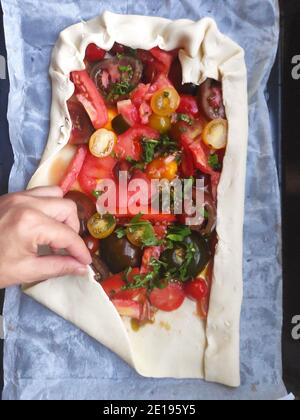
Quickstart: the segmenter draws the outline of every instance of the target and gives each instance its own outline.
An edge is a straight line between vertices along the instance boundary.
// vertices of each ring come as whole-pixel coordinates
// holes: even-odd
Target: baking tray
[[[277,162],[279,181],[282,188],[283,222],[283,232],[284,246],[283,258],[284,280],[284,306],[283,345],[283,362],[284,378],[289,392],[293,392],[300,397],[300,341],[293,340],[291,333],[293,326],[291,321],[294,316],[300,313],[300,266],[298,262],[300,253],[300,240],[295,241],[300,235],[300,187],[297,195],[289,186],[294,183],[295,176],[299,176],[299,188],[300,186],[300,169],[299,160],[296,148],[295,140],[300,138],[300,126],[298,122],[299,117],[300,79],[296,85],[291,76],[291,57],[300,53],[300,46],[298,41],[300,37],[300,2],[296,0],[285,1],[281,0],[281,40],[277,59],[273,68],[266,93],[271,116],[274,142],[274,151]],[[6,116],[9,85],[8,78],[0,81],[0,194],[6,194],[9,174],[13,161],[13,157],[9,139]],[[2,18],[2,10],[0,10],[0,54],[6,57]],[[2,387],[3,374],[2,369],[2,343],[0,343],[0,391]],[[2,308],[3,293],[0,292],[0,313]],[[298,147],[300,153],[300,145]]]

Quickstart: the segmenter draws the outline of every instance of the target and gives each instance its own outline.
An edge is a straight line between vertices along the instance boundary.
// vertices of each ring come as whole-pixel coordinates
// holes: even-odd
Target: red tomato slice
[[[116,299],[112,299],[112,302],[121,316],[125,316],[134,319],[139,320],[142,318],[143,310],[143,305],[140,303],[130,300]]]
[[[181,164],[180,168],[183,176],[187,178],[188,178],[194,175],[195,171],[194,160],[193,155],[189,149],[184,145],[183,146],[183,151]]]
[[[156,235],[159,240],[165,239],[165,238],[167,234],[168,227],[166,223],[164,224],[160,223],[156,223],[153,227]]]
[[[71,78],[74,84],[76,89],[75,93],[78,100],[83,106],[88,114],[95,129],[99,129],[104,127],[108,122],[108,111],[106,107],[105,103],[100,93],[97,89],[96,86],[88,74],[84,69],[83,71],[76,71],[71,73]]]
[[[151,94],[151,95],[160,90],[169,87],[174,87],[171,82],[165,75],[161,73],[157,78],[154,83],[150,86],[149,90],[149,94]]]
[[[121,290],[125,285],[124,277],[123,273],[119,273],[121,274],[118,274],[108,278],[101,282],[101,285],[105,292],[110,298],[121,291]]]
[[[146,289],[139,289],[124,291],[122,289],[126,284],[125,282],[124,273],[119,273],[102,281],[101,284],[106,294],[110,297],[115,297],[119,299],[123,298],[124,299],[132,299],[136,295],[136,291],[142,292],[141,291]],[[128,275],[128,282],[134,282],[134,277],[140,273],[140,269],[134,267]]]
[[[186,296],[193,300],[198,301],[208,296],[208,286],[205,280],[200,278],[197,278],[185,284],[184,289]]]
[[[86,55],[85,57],[88,61],[93,62],[99,61],[103,59],[105,57],[106,53],[107,52],[103,49],[97,46],[97,45],[93,43],[89,45],[86,50]]]
[[[154,258],[158,260],[160,258],[161,252],[161,247],[159,246],[152,246],[154,247],[149,247],[145,248],[143,256],[141,270],[141,274],[145,274],[150,272],[152,269],[150,266],[151,259]]]
[[[149,92],[150,84],[143,84],[141,83],[132,91],[130,96],[133,103],[139,108],[145,100],[148,93]]]
[[[195,97],[191,95],[181,95],[181,100],[180,105],[176,112],[178,113],[187,114],[193,116],[197,116],[199,113],[199,109],[197,101]]]
[[[170,283],[166,288],[162,289],[156,288],[151,292],[150,297],[150,301],[152,305],[158,309],[163,311],[170,312],[175,310],[179,308],[183,303],[185,299],[185,294],[181,285],[177,283]]]
[[[86,157],[88,152],[87,146],[83,145],[78,147],[77,151],[68,168],[60,184],[61,189],[62,188],[64,195],[68,193],[69,192],[76,181],[83,166]]]
[[[214,172],[208,162],[209,152],[209,150],[204,144],[200,138],[194,139],[196,140],[191,140],[187,135],[183,134],[182,133],[181,140],[182,144],[184,148],[188,148],[192,154],[193,155],[194,163],[195,167],[198,169],[202,172],[210,175]]]
[[[83,144],[87,144],[90,138],[94,131],[94,129],[88,116],[83,107],[80,103],[72,101],[68,101],[68,108],[70,115],[72,123],[72,128],[71,135],[69,141],[70,144],[76,144],[74,145]]]
[[[148,127],[141,125],[136,125],[136,126],[128,130],[123,134],[118,137],[117,143],[115,147],[115,153],[119,159],[125,159],[129,157],[136,161],[140,161],[142,153],[141,138],[146,137],[152,139],[158,139],[160,136],[159,132]]]
[[[121,114],[124,119],[131,127],[139,123],[140,121],[139,114],[137,109],[135,105],[133,104],[131,100],[126,100],[122,101],[118,101],[117,106],[119,114]]]
[[[178,50],[176,50],[169,52],[163,50],[158,47],[156,47],[150,50],[150,51],[153,57],[161,63],[163,64],[164,68],[164,72],[167,76],[169,72],[172,64],[176,57],[178,53]]]
[[[117,160],[111,157],[101,158],[94,157],[90,152],[88,152],[79,175],[78,180],[81,187],[87,194],[91,195],[96,188],[99,180],[104,179],[114,179],[114,168],[117,162]]]

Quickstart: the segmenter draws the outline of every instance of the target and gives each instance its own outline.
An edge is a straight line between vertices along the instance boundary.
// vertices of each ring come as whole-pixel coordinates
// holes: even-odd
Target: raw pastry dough
[[[94,281],[92,270],[87,278],[70,278],[52,279],[29,288],[25,292],[111,349],[137,370],[141,375],[150,377],[201,378],[235,387],[240,384],[239,347],[240,313],[242,298],[242,260],[244,197],[247,145],[247,82],[243,49],[219,32],[214,21],[207,18],[194,22],[187,20],[172,21],[154,17],[117,15],[107,12],[102,16],[88,22],[82,22],[63,31],[54,49],[50,71],[53,84],[53,94],[51,116],[51,127],[47,146],[40,166],[30,183],[29,187],[51,184],[51,166],[68,141],[71,129],[71,124],[66,102],[73,95],[74,87],[69,78],[70,71],[84,69],[85,50],[90,43],[95,43],[103,49],[110,50],[115,41],[133,48],[150,49],[157,46],[165,50],[180,48],[180,58],[182,65],[184,82],[202,83],[208,77],[222,81],[224,99],[229,127],[228,145],[220,184],[218,190],[218,217],[217,228],[219,242],[215,258],[213,284],[208,321],[204,324],[196,314],[196,305],[188,299],[179,310],[170,313],[158,312],[156,323],[134,332],[128,320],[122,320],[99,284]]]

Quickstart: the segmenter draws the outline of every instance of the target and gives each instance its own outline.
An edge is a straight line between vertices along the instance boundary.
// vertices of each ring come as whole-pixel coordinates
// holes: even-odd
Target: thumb
[[[34,264],[34,272],[33,277],[30,281],[36,282],[46,280],[52,278],[62,277],[68,275],[83,276],[87,274],[88,270],[87,266],[81,264],[75,259],[69,256],[47,256],[43,257],[36,257]]]

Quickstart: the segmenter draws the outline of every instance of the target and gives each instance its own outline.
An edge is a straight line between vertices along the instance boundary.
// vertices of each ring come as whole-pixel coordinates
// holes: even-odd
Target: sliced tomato
[[[88,61],[93,62],[99,61],[105,58],[106,52],[105,50],[97,46],[96,44],[92,43],[93,44],[89,44],[86,50],[86,55],[85,57]]]
[[[163,50],[158,47],[156,47],[150,50],[150,51],[152,55],[157,61],[163,65],[164,71],[165,74],[168,75],[172,64],[176,57],[178,53],[178,50],[176,50],[169,52]]]
[[[209,153],[209,149],[207,148],[199,137],[193,140],[188,136],[182,133],[181,138],[181,142],[184,148],[186,148],[192,153],[195,167],[202,172],[210,175],[214,172],[208,162]]]
[[[101,285],[106,294],[111,298],[112,297],[121,291],[122,289],[126,284],[124,279],[124,275],[125,274],[121,273],[108,278],[101,282]]]
[[[137,54],[139,59],[140,59],[143,64],[144,69],[143,74],[143,81],[146,83],[153,83],[158,76],[159,74],[163,74],[166,73],[165,65],[161,62],[154,58],[150,51],[140,50],[138,50]]]
[[[217,197],[217,192],[221,176],[221,173],[213,171],[213,172],[211,175],[211,190],[213,199],[216,203]]]
[[[166,235],[167,235],[168,225],[165,223],[158,223],[158,222],[153,226],[154,228],[155,234],[158,239],[160,240],[165,239]]]
[[[161,247],[159,246],[152,246],[154,247],[149,247],[145,248],[142,260],[141,273],[142,274],[148,273],[153,270],[152,269],[150,265],[151,259],[154,258],[158,260],[160,258],[161,252]]]
[[[110,51],[111,54],[114,55],[120,54],[124,54],[126,50],[126,47],[121,44],[120,44],[116,42],[115,42],[111,50]]]
[[[183,303],[185,299],[185,294],[182,286],[178,283],[171,283],[163,289],[156,288],[151,292],[150,297],[150,301],[152,305],[158,309],[163,311],[170,312],[175,310],[179,308]]]
[[[150,105],[145,101],[140,105],[139,110],[139,114],[141,122],[141,123],[146,125],[149,124],[149,120],[152,114],[152,110]]]
[[[207,297],[208,293],[208,286],[205,280],[200,278],[197,278],[185,284],[184,289],[186,296],[193,300],[198,301],[202,299]]]
[[[60,181],[60,186],[63,191],[64,195],[68,193],[69,192],[76,181],[79,175],[84,163],[86,157],[88,152],[87,146],[83,145],[79,146],[74,157],[71,162],[61,182]]]
[[[186,114],[192,116],[197,116],[199,113],[199,109],[197,101],[195,97],[191,95],[181,95],[181,98],[179,107],[177,110],[178,113]]]
[[[101,158],[97,158],[93,156],[90,152],[88,152],[85,159],[80,172],[78,179],[80,185],[83,191],[90,195],[96,190],[98,182],[102,179],[114,179],[114,168],[117,162],[117,160],[111,157]]]
[[[141,83],[131,92],[130,96],[133,103],[139,108],[141,105],[146,99],[148,92],[149,92],[150,84],[145,84]]]
[[[87,114],[85,110],[82,105],[78,102],[72,101],[68,101],[68,108],[70,116],[72,123],[72,129],[69,141],[70,144],[76,144],[74,145],[83,144],[87,144],[90,138],[94,131],[95,131]]]
[[[142,318],[143,310],[143,305],[140,303],[132,300],[116,299],[112,299],[112,302],[120,315],[134,319],[139,320]]]
[[[142,153],[141,139],[144,137],[152,139],[157,139],[161,136],[157,131],[145,126],[141,125],[136,125],[136,126],[128,130],[123,134],[118,137],[117,143],[115,147],[115,153],[119,159],[123,159],[130,158],[136,161],[140,161]]]
[[[118,111],[129,126],[133,126],[139,123],[140,121],[138,110],[131,100],[127,100],[119,101],[117,104]]]
[[[105,126],[108,122],[108,111],[104,101],[100,93],[97,89],[96,86],[88,74],[84,69],[83,71],[76,71],[71,73],[71,78],[75,86],[75,91],[77,99],[82,104],[90,118],[91,121],[95,129],[99,129]]]
[[[209,305],[211,292],[213,275],[213,261],[211,261],[208,266],[206,272],[205,278],[207,285],[208,291],[207,295],[197,302],[197,306],[198,314],[199,315],[201,319],[206,320],[208,315],[209,309]]]
[[[131,289],[125,290],[121,290],[126,284],[124,277],[124,273],[120,273],[110,278],[105,280],[101,284],[104,290],[108,295],[109,297],[113,297],[114,299],[125,300],[130,300],[137,301],[142,303],[146,300],[147,294],[147,290],[144,288]],[[127,279],[129,283],[134,282],[134,277],[141,273],[140,272],[139,268],[135,268],[128,274]]]
[[[165,75],[161,73],[150,87],[148,93],[152,95],[156,92],[165,88],[174,88],[174,87],[171,82]]]
[[[183,151],[181,164],[180,169],[184,177],[188,178],[194,175],[195,171],[194,160],[192,152],[185,146],[183,146]]]

